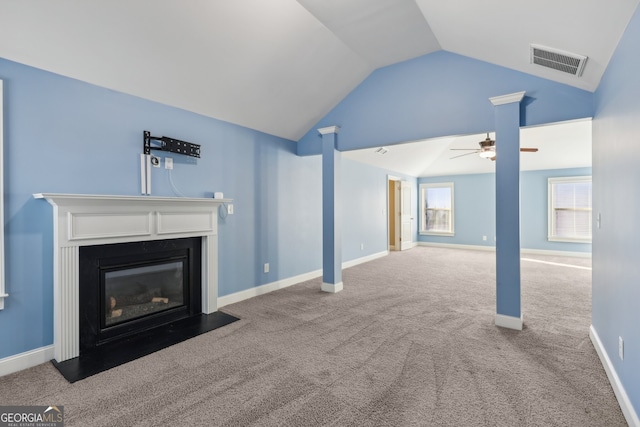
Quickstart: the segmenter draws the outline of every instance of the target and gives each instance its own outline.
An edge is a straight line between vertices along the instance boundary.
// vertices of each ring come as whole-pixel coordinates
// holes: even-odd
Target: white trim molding
[[[526,92],[524,91],[518,92],[489,98],[490,102],[495,106],[497,106],[512,103],[520,102],[523,98]]]
[[[315,279],[322,276],[322,269],[317,270],[295,276],[266,284],[254,287],[218,298],[218,308],[232,304],[261,295],[301,283],[310,280]],[[348,268],[380,258],[388,255],[389,251],[383,251],[374,254],[348,261],[342,263],[342,268]]]
[[[249,299],[258,296],[282,289],[310,280],[314,279],[322,276],[322,270],[316,270],[311,272],[295,276],[285,279],[265,284],[227,295],[218,298],[218,308],[222,307]]]
[[[340,127],[336,126],[328,126],[330,127],[326,127],[317,129],[320,134],[323,135],[334,133],[337,134],[339,131]]]
[[[333,293],[337,293],[343,290],[343,282],[340,282],[335,284],[323,282],[321,286],[321,290],[324,292]]]
[[[348,261],[342,263],[342,268],[344,269],[348,268],[364,263],[372,261],[376,259],[384,257],[388,255],[390,251],[387,250],[369,255],[363,257]]]
[[[4,309],[4,298],[9,296],[5,291],[4,244],[4,185],[4,173],[3,166],[4,162],[3,157],[3,119],[4,115],[3,110],[3,82],[0,78],[0,226],[1,224],[0,231],[0,310]]]
[[[586,258],[591,258],[593,255],[589,252],[577,252],[569,251],[551,250],[533,249],[521,248],[521,254],[558,256],[564,256]],[[483,245],[475,245],[455,244],[431,242],[417,242],[417,246],[434,247],[469,250],[490,251],[495,252],[495,246]]]
[[[625,390],[607,353],[593,325],[590,326],[589,336],[603,366],[624,416],[630,427],[640,427],[640,419],[634,408],[628,395]]]
[[[64,194],[34,194],[34,198],[47,200],[53,207],[54,305],[54,358],[60,362],[80,356],[79,341],[79,247],[84,246],[194,237],[202,237],[202,313],[209,314],[217,310],[218,286],[218,246],[217,219],[219,205],[232,201],[230,199],[92,195]]]
[[[0,359],[0,377],[39,365],[50,361],[54,356],[54,345],[48,346],[32,350],[15,355]]]
[[[444,243],[430,242],[418,241],[416,246],[434,247],[455,249],[470,250],[491,251],[495,252],[495,246],[472,245]]]
[[[590,252],[560,251],[562,250],[549,250],[529,249],[523,248],[521,250],[521,254],[539,255],[560,256],[565,256],[585,258],[592,258],[592,253]]]
[[[519,317],[510,316],[499,314],[495,314],[495,325],[500,327],[517,330],[521,331],[523,328],[523,314]]]

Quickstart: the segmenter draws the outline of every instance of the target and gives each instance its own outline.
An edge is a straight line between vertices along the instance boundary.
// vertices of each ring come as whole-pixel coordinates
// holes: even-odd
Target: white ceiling
[[[112,89],[146,98],[293,140],[297,140],[375,69],[442,49],[592,91],[597,87],[603,72],[639,0],[562,0],[515,1],[511,0],[305,0],[121,0],[99,1],[73,0],[0,0],[0,57],[23,63]],[[582,78],[529,64],[530,42],[589,56]]]
[[[415,177],[439,176],[495,172],[495,162],[481,157],[472,151],[462,157],[452,158],[468,152],[456,151],[450,149],[479,149],[478,143],[486,138],[486,134],[474,134],[472,135],[456,136],[417,141],[396,145],[386,146],[388,152],[383,155],[377,154],[373,148],[343,152],[343,157]],[[520,135],[520,147],[539,148],[537,153],[520,153],[521,170],[559,169],[592,166],[592,132],[591,119],[557,123],[549,125],[521,128]],[[499,156],[499,139],[496,143],[496,151]],[[491,138],[495,138],[495,133],[490,133]]]

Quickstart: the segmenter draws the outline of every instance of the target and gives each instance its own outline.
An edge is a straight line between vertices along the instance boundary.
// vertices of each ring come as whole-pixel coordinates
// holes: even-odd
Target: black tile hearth
[[[233,323],[240,319],[219,311],[208,315],[202,314],[163,325],[135,336],[122,339],[104,344],[75,358],[61,362],[52,360],[53,364],[70,383],[78,381],[168,347],[199,335]]]

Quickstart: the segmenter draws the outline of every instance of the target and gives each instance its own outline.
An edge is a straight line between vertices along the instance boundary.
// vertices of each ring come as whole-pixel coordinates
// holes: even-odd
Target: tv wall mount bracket
[[[181,154],[193,157],[200,158],[200,145],[187,142],[164,136],[160,137],[152,136],[148,130],[143,132],[144,137],[143,144],[143,153],[146,155],[151,154],[151,150],[158,150]],[[152,141],[159,143],[159,146],[154,143],[152,146]]]

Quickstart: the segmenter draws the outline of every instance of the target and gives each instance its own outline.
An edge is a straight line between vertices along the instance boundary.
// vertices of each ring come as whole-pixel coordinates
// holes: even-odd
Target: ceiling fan
[[[475,154],[478,153],[480,157],[494,161],[495,161],[496,157],[496,152],[495,141],[490,138],[489,134],[488,132],[485,140],[479,142],[480,148],[478,149],[465,149],[453,148],[449,150],[456,150],[471,151],[470,153],[466,153],[456,156],[449,158],[453,159],[471,154]],[[520,152],[537,152],[539,148],[520,148]]]

